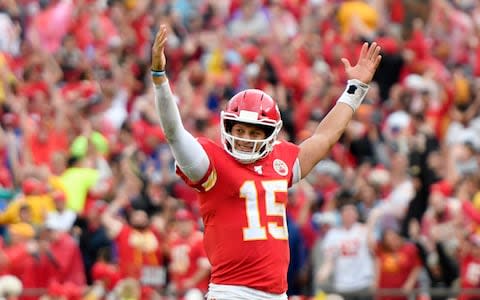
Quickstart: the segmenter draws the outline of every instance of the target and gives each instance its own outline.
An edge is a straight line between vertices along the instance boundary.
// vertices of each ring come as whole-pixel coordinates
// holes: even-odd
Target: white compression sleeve
[[[187,177],[194,182],[200,180],[206,173],[210,164],[208,156],[203,148],[197,140],[184,128],[177,105],[172,94],[168,80],[160,85],[155,86],[155,103],[161,126],[164,132],[178,166]]]

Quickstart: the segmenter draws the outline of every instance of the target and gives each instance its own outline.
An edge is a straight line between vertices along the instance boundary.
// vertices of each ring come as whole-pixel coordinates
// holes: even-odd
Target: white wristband
[[[369,89],[369,85],[366,84],[356,79],[351,79],[353,80],[348,80],[347,86],[345,90],[337,101],[337,102],[341,102],[346,104],[350,106],[353,110],[355,112],[362,102]]]

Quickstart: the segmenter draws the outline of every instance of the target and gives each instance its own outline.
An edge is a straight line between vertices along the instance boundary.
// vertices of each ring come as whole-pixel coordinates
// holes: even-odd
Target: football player
[[[212,267],[207,299],[287,299],[287,272],[289,261],[288,234],[286,220],[287,189],[306,176],[319,161],[324,158],[343,133],[348,123],[364,98],[370,82],[381,59],[380,48],[376,43],[364,44],[356,64],[352,66],[347,59],[342,58],[349,81],[346,88],[336,104],[320,123],[312,136],[297,145],[276,139],[283,125],[276,102],[263,91],[252,89],[241,91],[230,99],[225,110],[221,114],[221,136],[223,145],[219,145],[205,138],[194,138],[184,127],[165,72],[166,61],[164,50],[167,39],[167,27],[161,24],[152,47],[151,75],[155,88],[155,101],[162,127],[176,161],[178,173],[183,180],[198,191],[200,210],[204,224],[204,246]]]

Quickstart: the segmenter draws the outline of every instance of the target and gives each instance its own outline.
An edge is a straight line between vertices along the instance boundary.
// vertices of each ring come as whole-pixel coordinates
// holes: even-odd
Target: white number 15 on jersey
[[[283,224],[279,224],[276,222],[268,222],[267,225],[269,235],[276,239],[287,240],[288,238],[288,234],[286,218],[286,209],[285,204],[276,202],[275,200],[277,191],[286,193],[288,189],[288,182],[285,180],[271,180],[269,181],[261,181],[262,186],[265,191],[265,197],[266,216],[280,216],[283,220]],[[265,226],[262,226],[260,219],[260,213],[258,205],[259,197],[256,186],[254,181],[247,181],[240,187],[240,197],[246,199],[246,214],[249,227],[243,228],[243,238],[245,241],[258,240],[263,240],[267,239],[267,232]]]

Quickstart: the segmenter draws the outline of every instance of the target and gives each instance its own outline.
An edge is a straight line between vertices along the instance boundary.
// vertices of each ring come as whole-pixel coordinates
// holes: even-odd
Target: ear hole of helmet
[[[227,133],[231,134],[232,128],[235,123],[235,121],[226,119],[224,122],[225,130]]]

